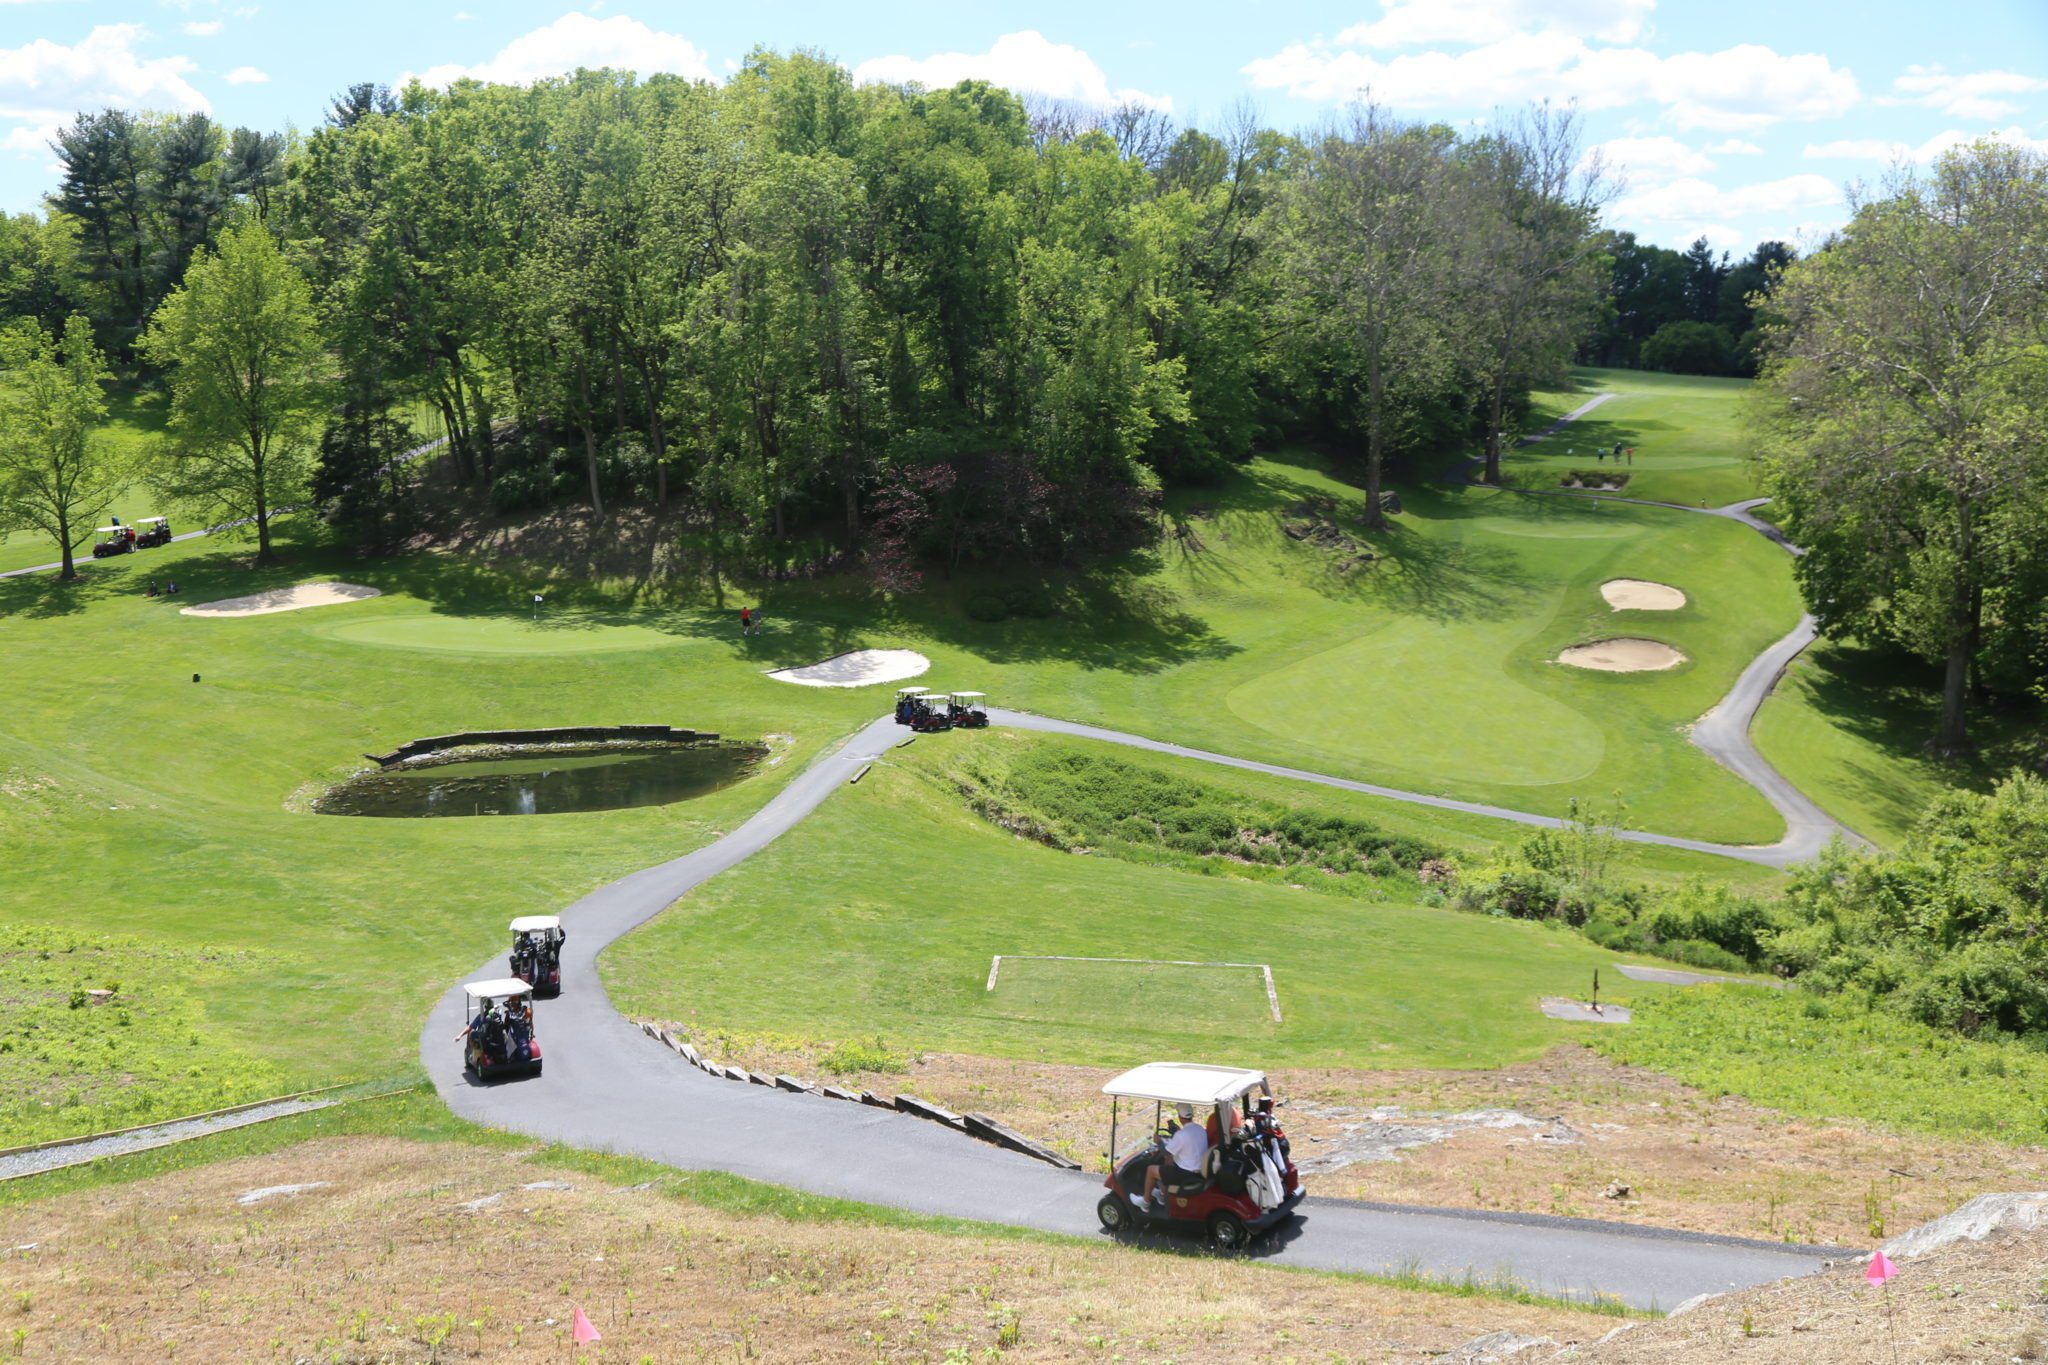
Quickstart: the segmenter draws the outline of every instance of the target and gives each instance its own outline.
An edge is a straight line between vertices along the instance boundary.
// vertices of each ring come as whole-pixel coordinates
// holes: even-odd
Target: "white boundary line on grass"
[[[1035,960],[1104,963],[1130,965],[1171,965],[1197,967],[1251,969],[1261,971],[1272,1017],[1276,1024],[1283,1021],[1271,968],[1263,963],[1138,959],[1060,955],[999,955],[993,956],[984,992],[992,992],[996,985],[1002,961],[1008,956],[1014,960]]]

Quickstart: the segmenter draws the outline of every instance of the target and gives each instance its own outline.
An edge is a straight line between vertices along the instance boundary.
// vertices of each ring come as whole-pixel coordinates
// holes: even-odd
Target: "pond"
[[[387,817],[417,817],[553,814],[668,804],[706,795],[749,776],[766,756],[765,747],[735,744],[704,744],[692,746],[572,748],[405,765],[368,773],[332,788],[313,802],[313,810],[323,814]]]

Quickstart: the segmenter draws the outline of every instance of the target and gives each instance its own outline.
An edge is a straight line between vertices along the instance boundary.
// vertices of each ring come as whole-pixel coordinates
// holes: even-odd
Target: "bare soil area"
[[[1589,1342],[1615,1325],[1609,1317],[1339,1280],[1202,1256],[1175,1256],[1115,1246],[1008,1240],[713,1211],[651,1187],[622,1188],[503,1152],[380,1138],[341,1138],[11,1209],[0,1215],[0,1339],[9,1357],[30,1361],[286,1361],[657,1360],[661,1361],[1228,1360],[1252,1353],[1277,1359],[1425,1361],[1494,1331]],[[568,1325],[580,1306],[603,1335],[601,1348],[574,1349]]]
[[[1890,1132],[1870,1125],[1802,1120],[1734,1098],[1715,1098],[1651,1071],[1615,1064],[1585,1046],[1561,1045],[1536,1062],[1493,1071],[1276,1071],[1272,1076],[1297,1159],[1311,1176],[1312,1193],[1391,1202],[1565,1215],[1857,1248],[1948,1212],[1976,1194],[2048,1187],[2048,1149]],[[788,1073],[885,1094],[910,1093],[958,1112],[985,1112],[1099,1171],[1107,1138],[1106,1070],[932,1053],[904,1070],[838,1078],[821,1072],[817,1053],[710,1041],[714,1056],[753,1070]]]
[[[1760,1365],[1866,1365],[1870,1362],[1984,1362],[2039,1361],[2048,1355],[2048,1233],[1996,1234],[1982,1242],[1958,1244],[1920,1261],[1898,1261],[1900,1273],[1881,1289],[1865,1283],[1862,1264],[1841,1265],[1825,1272],[1716,1298],[1671,1319],[1628,1326],[1606,1342],[1570,1352],[1564,1359],[1639,1365],[1698,1360],[1756,1362]],[[1516,1359],[1545,1359],[1548,1351]]]

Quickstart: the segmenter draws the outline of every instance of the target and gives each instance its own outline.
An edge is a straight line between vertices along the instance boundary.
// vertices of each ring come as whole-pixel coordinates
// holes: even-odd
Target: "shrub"
[[[881,1037],[873,1036],[864,1040],[840,1040],[819,1060],[821,1068],[832,1075],[843,1076],[873,1072],[902,1072],[908,1070],[908,1060],[890,1049]]]
[[[1012,611],[1005,598],[996,594],[983,592],[971,595],[966,601],[965,610],[969,618],[977,622],[996,623],[1008,619]]]

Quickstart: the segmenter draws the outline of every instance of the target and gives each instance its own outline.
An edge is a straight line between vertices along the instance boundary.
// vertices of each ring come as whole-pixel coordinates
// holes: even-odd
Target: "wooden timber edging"
[[[620,725],[477,731],[414,739],[385,754],[364,755],[384,767],[444,751],[472,747],[625,742],[684,745],[718,741],[719,734],[661,725]]]
[[[666,1046],[683,1060],[713,1076],[841,1102],[850,1102],[901,1113],[934,1122],[951,1130],[1067,1170],[1081,1170],[1080,1164],[984,1114],[960,1115],[906,1093],[890,1097],[828,1085],[819,1085],[785,1074],[769,1076],[713,1061],[668,1029],[652,1021],[642,1020],[637,1025],[642,1033]]]

